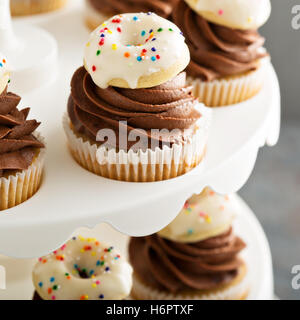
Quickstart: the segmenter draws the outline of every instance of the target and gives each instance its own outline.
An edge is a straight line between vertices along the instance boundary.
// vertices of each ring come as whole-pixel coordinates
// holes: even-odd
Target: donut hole
[[[99,270],[97,270],[96,266],[93,262],[89,263],[88,259],[73,260],[71,261],[67,264],[68,274],[70,274],[74,277],[76,277],[82,279],[89,279],[95,276],[99,275]]]
[[[79,277],[83,279],[87,279],[90,278],[90,277],[85,270],[80,270],[78,273]]]
[[[149,41],[146,41],[147,37],[148,37],[148,33],[146,33],[146,31],[141,29],[140,31],[137,31],[135,28],[131,30],[127,30],[129,31],[125,33],[125,32],[120,35],[119,40],[121,44],[127,47],[139,47],[144,45]],[[143,33],[144,31],[145,33],[145,34]]]

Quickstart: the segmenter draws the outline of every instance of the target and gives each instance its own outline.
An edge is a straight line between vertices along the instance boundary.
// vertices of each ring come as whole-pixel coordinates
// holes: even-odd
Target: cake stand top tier
[[[41,131],[47,142],[47,154],[45,175],[42,187],[34,197],[22,204],[0,214],[0,253],[15,257],[36,257],[50,252],[66,241],[75,229],[82,226],[92,227],[101,222],[107,222],[123,233],[138,236],[154,233],[169,223],[180,210],[186,199],[194,193],[200,193],[204,187],[209,186],[219,193],[231,193],[240,189],[248,179],[254,166],[259,148],[266,144],[275,145],[278,139],[280,123],[280,92],[277,78],[272,65],[268,67],[267,80],[263,89],[256,97],[239,105],[213,109],[212,125],[207,148],[207,154],[203,165],[183,176],[170,180],[151,183],[132,183],[109,180],[95,175],[83,169],[73,160],[68,151],[62,127],[62,117],[66,110],[66,104],[70,89],[69,83],[73,72],[82,64],[82,53],[88,32],[80,22],[82,18],[82,11],[75,9],[66,10],[45,20],[38,19],[36,23],[51,32],[57,40],[60,52],[59,68],[60,74],[56,82],[29,95],[23,96],[22,104],[31,106],[31,116],[42,121]]]

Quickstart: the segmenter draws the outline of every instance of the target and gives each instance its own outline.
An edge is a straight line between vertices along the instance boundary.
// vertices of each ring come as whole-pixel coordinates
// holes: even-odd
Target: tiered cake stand
[[[169,223],[180,210],[186,199],[194,193],[200,193],[205,186],[209,186],[219,193],[232,193],[237,191],[245,184],[253,169],[259,148],[265,145],[274,146],[278,140],[280,123],[280,92],[277,78],[272,65],[268,67],[265,86],[259,95],[239,105],[213,109],[212,126],[207,148],[207,156],[202,165],[185,175],[168,181],[149,183],[131,183],[115,181],[99,177],[81,168],[71,157],[66,146],[66,141],[62,127],[62,117],[66,110],[66,103],[70,90],[69,83],[74,70],[82,65],[83,48],[89,32],[82,23],[82,1],[72,0],[72,5],[60,12],[33,18],[17,19],[18,26],[30,23],[47,30],[56,38],[59,50],[58,68],[60,73],[54,82],[24,96],[20,104],[32,106],[31,116],[43,122],[40,130],[47,140],[47,155],[45,175],[41,189],[31,200],[0,214],[0,253],[17,258],[37,257],[55,249],[68,239],[75,229],[84,226],[91,228],[102,222],[106,222],[121,232],[129,235],[140,236],[156,232]],[[244,238],[251,244],[254,258],[258,259],[255,268],[261,268],[258,272],[262,277],[253,297],[271,298],[273,289],[272,270],[269,248],[262,229],[251,211],[243,205],[240,223]],[[14,88],[18,94],[21,83],[16,83]]]

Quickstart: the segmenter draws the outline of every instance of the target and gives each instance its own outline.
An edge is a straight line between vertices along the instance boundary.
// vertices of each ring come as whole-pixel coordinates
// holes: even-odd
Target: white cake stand
[[[11,89],[16,90],[20,95],[36,89],[54,80],[57,73],[57,45],[55,39],[47,32],[39,28],[30,26],[23,23],[16,23],[12,27],[9,4],[9,0],[0,0],[0,51],[6,56],[11,69]]]
[[[262,228],[259,223],[254,214],[244,202],[237,195],[233,201],[236,201],[240,209],[235,226],[235,232],[241,236],[248,245],[243,254],[247,261],[251,279],[251,289],[248,299],[255,300],[272,300],[274,295],[272,264],[271,255],[268,242]],[[6,266],[7,272],[7,290],[0,290],[0,300],[12,300],[23,299],[28,300],[32,299],[33,287],[31,278],[32,268],[35,260],[12,259],[6,257],[0,256],[0,265]],[[127,256],[127,247],[128,237],[116,231],[107,225],[102,224],[91,230],[84,228],[77,229],[74,234],[79,234],[88,237],[95,237],[114,246],[120,250],[123,255]]]
[[[0,214],[0,253],[15,257],[32,257],[42,255],[58,247],[65,242],[75,229],[82,226],[93,227],[101,222],[107,222],[123,233],[138,236],[154,233],[169,223],[180,210],[187,198],[194,193],[200,192],[206,186],[210,186],[219,193],[232,193],[240,189],[247,180],[253,169],[259,148],[266,144],[273,145],[278,141],[280,121],[280,93],[277,78],[272,65],[268,66],[266,83],[259,95],[239,105],[214,109],[211,132],[207,147],[207,155],[203,165],[183,176],[167,181],[151,183],[127,183],[101,178],[81,168],[69,155],[61,123],[70,89],[69,84],[72,74],[82,63],[82,52],[89,32],[80,22],[82,18],[82,8],[76,6],[57,15],[51,15],[45,20],[36,20],[37,24],[52,32],[58,42],[60,53],[59,67],[60,75],[56,82],[30,95],[26,95],[21,103],[32,107],[31,116],[42,121],[41,130],[47,141],[47,156],[45,176],[42,187],[33,198],[18,206]]]

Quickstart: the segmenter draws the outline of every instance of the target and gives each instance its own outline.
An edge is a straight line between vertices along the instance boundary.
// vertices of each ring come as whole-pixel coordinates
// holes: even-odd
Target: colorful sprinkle
[[[195,231],[192,229],[188,229],[187,233],[190,235]]]
[[[125,52],[124,55],[125,58],[129,58],[130,57],[130,53],[129,52]]]
[[[117,50],[117,44],[112,44],[112,48],[113,50]]]
[[[144,29],[141,33],[141,36],[145,36],[146,35],[146,31]]]
[[[219,15],[223,15],[224,11],[225,10],[220,9],[218,12]]]
[[[98,57],[101,53],[101,50],[98,50],[96,54]]]
[[[92,71],[95,72],[96,70],[96,66],[92,66]]]

